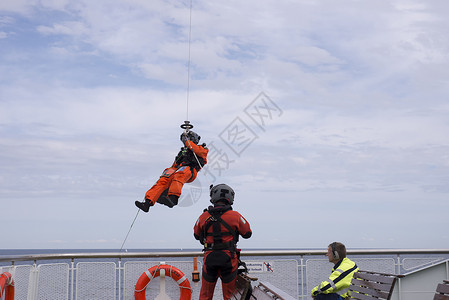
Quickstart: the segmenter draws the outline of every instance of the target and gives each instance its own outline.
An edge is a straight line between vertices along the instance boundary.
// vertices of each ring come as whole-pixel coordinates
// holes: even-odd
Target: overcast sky
[[[188,118],[210,149],[209,163],[194,183],[185,185],[180,205],[172,209],[157,204],[148,214],[139,213],[123,248],[201,248],[193,236],[193,226],[197,218],[209,204],[208,191],[209,184],[226,183],[236,190],[234,208],[248,218],[253,230],[253,238],[239,242],[240,248],[325,248],[331,241],[341,241],[351,248],[449,248],[449,170],[449,4],[446,0],[433,1],[275,0],[217,1],[193,0],[191,15],[190,72],[189,66],[190,0],[7,0],[0,3],[0,219],[3,225],[0,248],[95,248],[120,249],[137,211],[133,201],[141,200],[166,167],[170,166],[180,147],[181,124]]]

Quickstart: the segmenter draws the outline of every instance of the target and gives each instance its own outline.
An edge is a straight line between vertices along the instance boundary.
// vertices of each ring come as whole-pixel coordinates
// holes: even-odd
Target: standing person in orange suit
[[[240,236],[246,239],[250,238],[252,234],[249,222],[238,212],[232,209],[235,194],[232,188],[225,184],[219,184],[211,187],[210,192],[210,201],[213,205],[204,210],[194,225],[194,237],[204,245],[204,252],[202,275],[202,280],[199,300],[212,300],[217,279],[221,279],[224,300],[230,299],[235,291],[235,287],[238,271],[240,250],[236,248],[236,246]]]
[[[194,181],[197,175],[197,173],[207,162],[207,158],[208,150],[205,143],[198,145],[201,137],[196,133],[192,131],[186,130],[180,137],[184,147],[182,147],[175,159],[171,167],[165,169],[157,182],[146,192],[144,202],[135,201],[136,206],[145,212],[148,212],[151,206],[152,206],[157,202],[165,205],[171,208],[178,204],[178,200],[181,194],[182,188],[185,183],[189,183]]]

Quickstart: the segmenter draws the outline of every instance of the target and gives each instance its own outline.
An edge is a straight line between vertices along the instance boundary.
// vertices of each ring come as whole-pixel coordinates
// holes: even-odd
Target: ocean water
[[[4,256],[11,255],[33,255],[61,253],[61,254],[82,253],[116,253],[120,252],[120,249],[0,249],[0,255]],[[122,249],[121,253],[122,252],[169,252],[190,251],[198,251],[201,249],[126,249]]]

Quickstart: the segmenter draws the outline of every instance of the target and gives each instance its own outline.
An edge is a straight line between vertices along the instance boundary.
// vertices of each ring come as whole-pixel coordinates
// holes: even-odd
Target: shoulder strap
[[[222,243],[222,237],[225,235],[232,235],[234,242],[237,243],[238,241],[238,235],[232,227],[226,222],[221,218],[222,213],[218,214],[213,214],[209,211],[211,215],[206,221],[206,223],[204,227],[204,239],[208,236],[213,236],[214,243],[217,244]],[[229,231],[227,232],[222,232],[221,229],[221,224]],[[212,229],[212,233],[208,232],[211,226],[213,226]]]

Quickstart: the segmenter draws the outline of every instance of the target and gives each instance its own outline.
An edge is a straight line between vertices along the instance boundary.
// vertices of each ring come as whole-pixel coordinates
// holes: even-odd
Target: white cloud
[[[5,11],[10,11],[20,13],[26,13],[31,7],[34,3],[32,3],[36,1],[30,0],[19,0],[15,1],[4,1],[0,2],[0,10]]]
[[[229,182],[240,193],[235,209],[245,211],[250,220],[269,211],[281,226],[305,225],[319,215],[324,221],[308,232],[301,232],[301,247],[321,245],[322,241],[311,237],[331,226],[334,204],[342,211],[350,210],[358,218],[373,222],[378,216],[408,208],[407,216],[395,215],[413,232],[415,218],[432,212],[443,219],[441,206],[447,194],[448,150],[447,123],[448,41],[444,2],[425,3],[404,0],[396,3],[348,1],[343,3],[306,1],[292,3],[267,0],[260,2],[194,2],[192,18],[191,66],[189,100],[187,104],[187,81],[189,4],[181,2],[153,1],[49,1],[16,1],[0,8],[16,14],[0,18],[0,38],[6,50],[0,53],[0,137],[0,193],[11,210],[19,210],[24,203],[30,203],[31,210],[22,213],[31,227],[42,218],[47,219],[46,228],[62,225],[74,235],[72,241],[51,230],[45,241],[60,241],[65,246],[79,245],[77,240],[108,247],[119,247],[135,208],[133,204],[171,163],[179,148],[180,124],[188,117],[206,144],[214,143],[221,155],[228,155],[233,162],[216,178],[221,182]],[[363,235],[347,234],[353,247],[411,247],[417,239],[400,230],[387,238],[375,231]],[[257,134],[257,139],[238,156],[219,136],[236,117],[242,118]],[[261,91],[273,99],[283,112],[261,129],[243,111]],[[55,205],[62,198],[91,225],[99,218],[121,234],[114,235],[99,231],[84,235],[77,231],[69,217]],[[264,230],[263,234],[246,244],[268,248],[276,238],[295,248],[300,242],[269,233],[272,223],[258,219],[254,231]],[[183,208],[182,222],[191,224],[208,202],[206,194],[195,206]],[[155,222],[176,212],[158,206],[151,217]],[[196,245],[187,226],[178,238],[184,245]],[[159,232],[155,238],[164,247],[177,247]],[[147,247],[132,237],[128,242],[136,247]],[[10,237],[7,243],[28,247]],[[437,248],[440,242],[434,239],[428,243]],[[212,179],[201,175],[204,186]],[[31,248],[41,243],[30,238]],[[304,219],[297,219],[298,211],[304,211]],[[43,7],[47,18],[40,18]],[[422,203],[433,202],[432,209]]]
[[[77,36],[81,35],[86,34],[88,30],[83,23],[79,22],[80,21],[75,22],[71,21],[73,22],[65,22],[58,24],[52,24],[52,26],[48,26],[44,25],[40,26],[37,27],[37,31],[45,35],[70,35]]]

